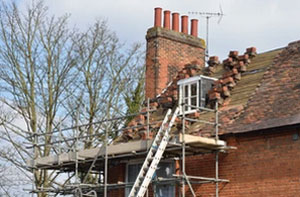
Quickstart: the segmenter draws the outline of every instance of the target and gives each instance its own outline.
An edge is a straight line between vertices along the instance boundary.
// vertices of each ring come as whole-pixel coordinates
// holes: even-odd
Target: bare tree
[[[72,81],[72,70],[75,65],[75,59],[73,53],[73,49],[74,45],[71,39],[73,32],[68,29],[67,20],[67,16],[56,18],[48,18],[46,9],[42,2],[35,3],[27,9],[27,13],[21,13],[15,3],[7,4],[2,1],[0,13],[0,76],[1,83],[2,101],[24,126],[17,126],[16,121],[9,120],[4,116],[1,117],[3,123],[3,127],[1,140],[3,140],[11,146],[15,151],[14,155],[5,154],[1,156],[12,164],[22,170],[27,171],[25,163],[28,158],[35,158],[49,155],[51,150],[48,145],[52,139],[52,131],[55,126],[55,119],[62,103],[65,99],[64,90],[67,89]],[[50,187],[54,175],[45,171],[33,170],[36,187]],[[35,146],[34,153],[26,149],[22,143],[36,144],[39,143],[34,135],[42,133],[46,134],[44,140],[45,146],[41,147]],[[46,196],[42,192],[39,196]]]
[[[41,1],[32,4],[25,12],[21,12],[16,4],[2,2],[0,8],[0,97],[6,111],[0,114],[0,144],[10,148],[8,152],[0,148],[0,159],[14,166],[26,179],[35,183],[35,188],[54,188],[61,184],[56,181],[57,175],[54,171],[40,170],[31,170],[26,167],[26,160],[47,156],[58,151],[51,145],[55,137],[53,130],[57,129],[59,122],[64,121],[67,125],[72,122],[90,124],[85,128],[81,127],[82,135],[86,135],[86,140],[81,142],[86,149],[98,145],[103,139],[104,129],[111,131],[120,128],[124,121],[117,121],[104,125],[91,123],[126,114],[126,104],[124,98],[125,93],[133,90],[142,76],[142,70],[141,61],[144,55],[140,50],[140,45],[134,45],[129,51],[120,43],[114,33],[109,31],[105,22],[99,21],[85,32],[76,31],[68,26],[68,16],[58,17],[48,17],[48,10]],[[35,147],[33,151],[25,148],[24,144]],[[47,193],[40,192],[38,196],[47,196]],[[112,138],[119,133],[110,132]],[[10,193],[5,186],[2,191]],[[46,137],[36,137],[41,135],[42,134]],[[39,142],[42,146],[36,146]],[[67,144],[70,148],[73,144]],[[30,173],[34,175],[32,180]]]
[[[87,136],[84,146],[86,148],[90,148],[102,141],[103,137],[101,134],[104,134],[103,130],[111,131],[116,130],[122,125],[123,121],[118,120],[103,124],[93,124],[91,123],[102,121],[106,119],[110,119],[125,114],[126,110],[126,105],[124,101],[124,96],[126,92],[131,91],[131,87],[135,86],[138,82],[140,78],[143,78],[142,72],[143,68],[141,60],[143,60],[143,53],[139,44],[135,44],[131,49],[125,49],[118,40],[115,34],[109,31],[104,21],[97,21],[94,26],[87,30],[87,32],[77,35],[78,40],[76,41],[75,52],[78,58],[78,63],[76,68],[79,74],[76,79],[78,80],[72,84],[76,86],[76,91],[71,92],[72,96],[68,97],[69,104],[67,108],[74,119],[78,118],[81,123],[88,123],[89,125],[83,134]],[[119,133],[110,132],[110,137],[113,137]],[[76,115],[77,111],[73,109],[75,105],[80,115]],[[99,134],[96,138],[94,134]]]
[[[126,114],[126,107],[125,97],[140,80],[143,76],[143,66],[142,62],[144,53],[141,50],[141,45],[137,44],[133,45],[131,49],[125,49],[123,44],[120,43],[115,34],[108,30],[106,22],[102,21],[97,21],[94,26],[88,29],[85,33],[81,33],[77,35],[75,50],[78,58],[76,68],[78,72],[76,79],[73,83],[75,91],[69,92],[68,102],[65,108],[72,117],[73,122],[80,124],[87,124],[86,128],[81,128],[80,137],[84,137],[84,141],[81,141],[82,148],[90,148],[104,144],[105,138],[106,131],[110,140],[115,138],[119,133],[119,129],[125,124],[125,119],[116,119],[115,118]],[[90,183],[98,180],[97,176],[88,175],[88,180],[85,175],[82,181],[86,181]],[[108,119],[114,119],[114,121],[104,122]],[[99,124],[93,124],[99,122]]]

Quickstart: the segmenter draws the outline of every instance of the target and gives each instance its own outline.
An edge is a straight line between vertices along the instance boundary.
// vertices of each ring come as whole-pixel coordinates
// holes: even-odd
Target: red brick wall
[[[227,154],[220,154],[220,164],[219,170],[220,178],[231,180],[228,184],[220,183],[220,197],[231,197],[253,197],[280,196],[285,197],[300,196],[300,140],[293,141],[292,136],[297,130],[288,130],[283,132],[274,133],[274,131],[268,131],[272,134],[263,134],[255,133],[244,134],[234,137],[229,137],[225,139],[229,144],[238,148],[238,149]],[[211,155],[206,155],[202,156],[192,157],[187,160],[187,174],[203,176],[213,176],[215,171],[214,164],[214,157]],[[214,184],[205,184],[200,186],[194,186],[198,197],[214,196],[215,187]]]
[[[268,196],[283,197],[289,197],[300,196],[300,140],[293,141],[292,135],[298,131],[294,129],[278,132],[271,131],[265,133],[251,132],[253,133],[240,134],[236,136],[226,137],[225,139],[231,146],[235,146],[239,149],[225,153],[220,153],[220,164],[219,168],[220,178],[225,179],[229,179],[231,183],[220,183],[220,197],[264,197]],[[214,155],[207,154],[207,155],[188,157],[186,163],[187,175],[193,175],[213,177],[215,169]],[[215,185],[211,183],[193,186],[198,196],[205,197],[210,197],[215,195]],[[113,177],[119,175],[124,182],[126,174],[118,170],[114,170]],[[124,196],[124,193],[120,192],[109,196]],[[186,185],[186,196],[192,196]],[[125,170],[124,165],[120,168]]]
[[[148,30],[147,35],[147,43],[146,66],[146,98],[153,98],[161,92],[178,72],[187,64],[194,62],[201,66],[204,66],[204,52],[205,44],[203,40],[196,37],[166,29],[156,27]]]

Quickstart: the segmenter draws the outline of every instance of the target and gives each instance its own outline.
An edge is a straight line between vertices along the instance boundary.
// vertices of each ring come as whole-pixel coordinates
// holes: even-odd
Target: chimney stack
[[[177,31],[175,32],[179,32],[179,13],[172,13],[172,30]]]
[[[171,11],[167,10],[165,11],[164,12],[164,28],[169,29],[170,29],[170,12]]]
[[[188,16],[185,15],[181,17],[181,32],[187,34],[188,34]]]
[[[146,36],[147,42],[145,84],[145,97],[151,99],[162,93],[162,92],[167,86],[187,64],[193,63],[200,67],[204,67],[205,65],[204,59],[205,49],[205,41],[197,37],[197,20],[191,20],[191,28],[190,30],[188,16],[181,16],[181,19],[179,13],[173,13],[169,10],[162,10],[162,8],[156,7],[154,15],[154,27],[149,29]]]
[[[191,35],[197,37],[198,37],[198,20],[196,19],[192,19],[191,22]]]
[[[157,7],[156,9],[155,7],[155,12],[154,23],[154,27],[161,27],[161,23],[162,17],[161,12],[162,14],[162,8]]]

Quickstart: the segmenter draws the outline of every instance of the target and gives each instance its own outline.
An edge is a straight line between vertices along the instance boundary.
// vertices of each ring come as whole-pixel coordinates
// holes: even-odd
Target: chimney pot
[[[179,13],[173,13],[172,16],[172,30],[179,32]]]
[[[171,11],[167,10],[165,11],[164,12],[164,28],[169,29],[170,29],[170,12]]]
[[[161,12],[162,14],[162,8],[156,7],[158,8],[155,8],[154,24],[154,27],[161,27],[161,23],[162,17]]]
[[[191,22],[191,35],[197,37],[198,37],[198,20],[196,19],[192,19]]]
[[[181,32],[187,34],[188,34],[188,16],[185,15],[181,17]]]

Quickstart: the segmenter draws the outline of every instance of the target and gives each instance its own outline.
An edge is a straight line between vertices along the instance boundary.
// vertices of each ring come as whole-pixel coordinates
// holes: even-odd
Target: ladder
[[[145,193],[146,192],[155,172],[164,152],[170,138],[169,133],[177,116],[179,112],[179,108],[177,107],[174,112],[172,117],[170,121],[169,120],[169,116],[171,115],[172,111],[171,109],[168,110],[166,115],[165,116],[161,126],[154,140],[140,171],[130,192],[129,197],[143,197]]]

